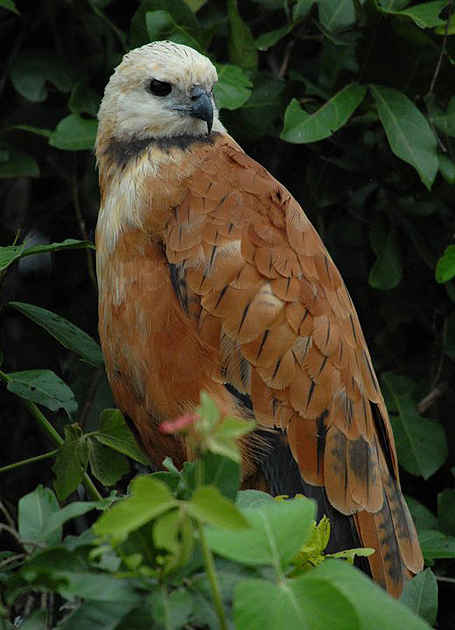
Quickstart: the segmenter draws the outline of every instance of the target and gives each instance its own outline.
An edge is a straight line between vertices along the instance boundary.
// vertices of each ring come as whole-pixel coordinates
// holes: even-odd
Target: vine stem
[[[212,598],[221,630],[227,630],[228,627],[221,595],[221,591],[214,560],[206,539],[202,524],[198,521],[197,527],[203,555],[204,563],[207,575],[208,575]]]
[[[53,440],[59,447],[63,445],[64,440],[40,410],[36,404],[19,396],[19,398],[24,406],[29,410],[31,414],[44,430]],[[85,472],[83,476],[83,484],[91,498],[97,501],[101,501],[104,499],[97,489],[89,475]],[[0,370],[0,379],[7,383],[10,379],[7,374]]]
[[[0,473],[20,467],[26,465],[40,461],[53,457],[57,454],[58,450],[57,449],[52,451],[36,456],[16,462],[2,467],[0,467]]]

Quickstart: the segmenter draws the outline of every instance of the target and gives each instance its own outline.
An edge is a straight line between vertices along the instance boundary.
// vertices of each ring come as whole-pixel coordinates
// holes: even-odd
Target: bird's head
[[[223,131],[212,96],[213,87],[217,80],[217,72],[210,60],[190,47],[166,41],[161,41],[145,45],[126,54],[107,84],[98,115],[100,126],[99,133],[106,133],[112,138],[122,141],[152,137],[160,138],[183,135],[205,136],[213,131]]]

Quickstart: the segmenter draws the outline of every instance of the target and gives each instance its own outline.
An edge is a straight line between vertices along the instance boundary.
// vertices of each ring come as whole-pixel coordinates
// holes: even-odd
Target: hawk
[[[414,525],[400,488],[397,458],[389,419],[353,303],[338,270],[313,226],[287,189],[240,148],[221,124],[212,94],[218,75],[210,60],[189,47],[162,40],[128,52],[110,79],[101,104],[96,149],[102,202],[96,232],[99,297],[99,331],[107,372],[117,405],[130,420],[140,443],[157,467],[167,455],[180,465],[187,457],[184,441],[158,431],[160,423],[195,411],[201,390],[205,390],[223,413],[255,418],[258,429],[242,446],[244,487],[261,487],[276,495],[302,493],[317,500],[319,515],[326,514],[332,522],[331,550],[360,546],[375,548],[363,567],[392,594],[398,596],[406,580],[422,570],[423,561]],[[258,449],[258,431],[266,445]]]

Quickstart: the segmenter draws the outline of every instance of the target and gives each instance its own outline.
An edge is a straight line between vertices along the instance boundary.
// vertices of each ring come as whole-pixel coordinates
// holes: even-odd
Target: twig
[[[295,43],[295,40],[291,39],[286,46],[283,58],[278,74],[278,75],[281,80],[284,76],[286,72],[288,65],[292,49]]]
[[[427,97],[433,94],[436,81],[439,74],[442,62],[443,57],[446,51],[446,47],[448,34],[448,29],[451,17],[453,6],[453,0],[451,0],[448,8],[448,12],[445,24],[444,35],[441,49],[440,53],[430,85]]]
[[[19,396],[22,403],[27,408],[43,429],[53,440],[59,447],[63,445],[64,440],[40,410],[36,404]],[[85,472],[83,476],[83,484],[86,489],[88,494],[96,501],[101,501],[104,499],[97,489],[89,475]],[[6,383],[10,380],[9,376],[0,370],[0,380],[2,380]]]
[[[418,411],[419,415],[423,415],[425,411],[435,403],[437,399],[444,395],[448,388],[448,383],[443,383],[436,387],[418,403]]]
[[[0,499],[0,509],[3,513],[8,523],[11,527],[15,527],[15,522],[9,511]]]
[[[0,473],[20,467],[26,465],[40,461],[53,457],[58,453],[58,449],[36,456],[26,459],[1,467],[0,468]]]
[[[441,150],[445,153],[447,152],[447,148],[442,142],[438,134],[428,106],[429,98],[434,95],[434,89],[440,70],[442,64],[442,60],[445,55],[448,35],[448,29],[452,13],[453,5],[453,0],[451,0],[448,8],[448,12],[445,24],[443,40],[439,56],[430,84],[429,90],[424,99],[427,107],[428,117],[429,123],[434,135]]]
[[[436,576],[436,580],[441,582],[454,583],[455,585],[455,578],[440,576]]]
[[[11,556],[9,556],[0,562],[0,568],[4,569],[7,565],[12,563],[16,561],[20,561],[26,558],[27,557],[25,553],[18,553]]]
[[[76,173],[74,167],[74,174],[72,180],[72,187],[73,203],[81,234],[84,240],[89,240],[84,220],[81,209],[79,197],[79,188]],[[88,271],[92,284],[96,293],[98,290],[95,269],[91,249],[86,249]]]

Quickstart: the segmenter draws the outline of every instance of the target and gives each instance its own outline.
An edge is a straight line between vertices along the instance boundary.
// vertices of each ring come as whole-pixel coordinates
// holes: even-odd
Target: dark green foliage
[[[198,523],[214,523],[206,538],[221,550],[223,537],[248,535],[226,529],[237,494],[239,483],[232,436],[239,428],[233,421],[203,437],[203,479],[194,463],[177,472],[171,463],[153,478],[167,498],[167,508],[126,533],[120,548],[98,543],[92,531],[93,509],[102,509],[116,497],[99,502],[113,488],[123,494],[133,473],[146,464],[120,413],[113,409],[98,342],[93,244],[99,193],[92,148],[96,130],[96,114],[105,84],[125,51],[159,37],[194,46],[215,61],[220,79],[214,91],[224,125],[249,154],[265,166],[292,191],[318,229],[345,280],[356,305],[391,415],[403,480],[429,569],[406,587],[403,602],[433,625],[439,585],[438,629],[455,627],[453,565],[455,554],[454,496],[455,440],[455,241],[455,8],[453,0],[241,0],[145,0],[129,3],[112,0],[0,1],[0,29],[4,50],[1,82],[0,189],[2,200],[0,243],[2,394],[1,443],[6,447],[1,470],[1,509],[7,528],[1,530],[0,579],[9,586],[0,603],[0,629],[14,627],[6,618],[27,615],[23,630],[56,627],[101,629],[218,627],[198,544]],[[392,608],[385,595],[345,564],[329,560],[309,573],[277,580],[264,568],[234,564],[232,554],[216,560],[223,600],[239,630],[265,625],[271,614],[291,628],[289,598],[301,603],[292,611],[301,627],[372,627],[412,627],[401,607]],[[236,508],[242,512],[295,508],[271,505],[262,494],[239,493]],[[333,602],[324,613],[313,602]],[[295,530],[304,540],[303,516]],[[290,558],[283,546],[281,572]],[[52,483],[60,500],[69,502],[60,510]],[[212,488],[194,495],[197,485]],[[164,580],[158,588],[157,566]],[[263,595],[250,607],[260,587]],[[219,501],[219,511],[206,506]]]

